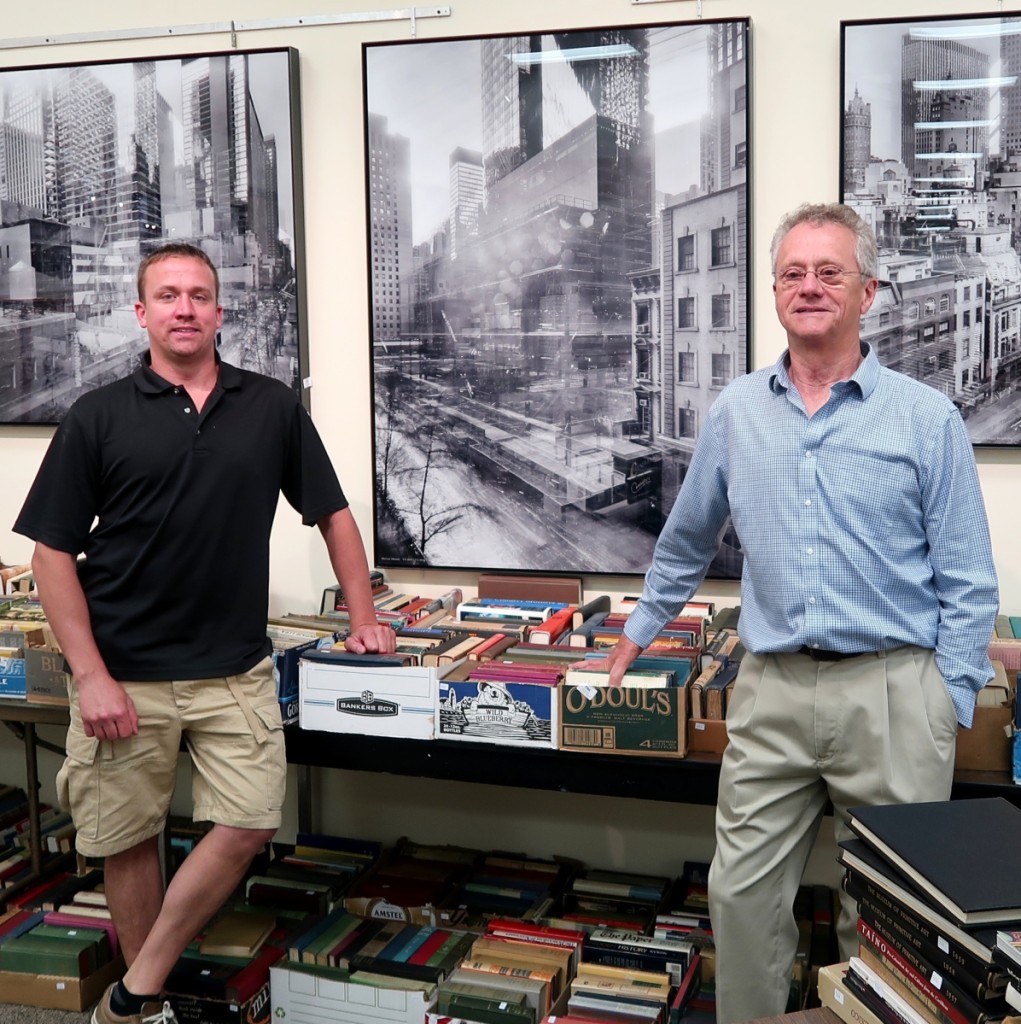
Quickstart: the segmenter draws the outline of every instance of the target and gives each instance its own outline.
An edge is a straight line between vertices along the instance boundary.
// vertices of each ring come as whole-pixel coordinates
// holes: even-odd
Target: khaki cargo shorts
[[[242,675],[209,679],[122,683],[136,706],[140,728],[135,736],[104,742],[83,733],[75,686],[71,686],[71,720],[66,743],[66,759],[57,776],[58,800],[71,813],[77,829],[76,849],[85,856],[102,857],[121,852],[162,832],[173,794],[182,735],[192,762],[193,819],[242,828],[279,828],[286,785],[286,761],[282,725],[271,659],[267,658]]]

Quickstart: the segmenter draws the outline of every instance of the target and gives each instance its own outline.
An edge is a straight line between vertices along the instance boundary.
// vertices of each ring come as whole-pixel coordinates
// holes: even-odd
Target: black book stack
[[[858,955],[851,958],[841,984],[853,996],[826,1003],[845,1020],[854,1020],[856,1012],[875,1022],[899,1024],[987,1024],[1011,1013],[1006,997],[1008,971],[997,952],[997,932],[1021,930],[1021,873],[1017,856],[1021,846],[1021,811],[1003,798],[993,798],[851,808],[849,822],[856,838],[840,843],[839,861],[845,868],[843,888],[858,901]]]

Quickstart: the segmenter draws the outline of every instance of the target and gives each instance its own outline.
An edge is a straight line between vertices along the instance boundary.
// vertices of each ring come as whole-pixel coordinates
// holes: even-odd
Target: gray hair
[[[770,248],[771,270],[775,274],[778,251],[786,235],[795,227],[803,223],[817,225],[835,224],[846,228],[854,234],[856,257],[860,273],[867,279],[876,279],[878,270],[878,254],[876,238],[871,227],[851,207],[838,203],[816,204],[805,203],[785,215],[774,233]]]

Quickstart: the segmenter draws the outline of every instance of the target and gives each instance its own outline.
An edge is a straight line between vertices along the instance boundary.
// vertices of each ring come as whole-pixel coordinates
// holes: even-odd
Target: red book
[[[549,646],[556,642],[558,638],[573,627],[573,617],[578,605],[569,605],[555,612],[539,625],[529,631],[529,643]]]
[[[280,947],[264,943],[249,963],[240,969],[227,983],[226,995],[228,1000],[242,1005],[250,999],[269,981],[269,968],[286,955],[285,951]]]
[[[564,672],[563,665],[538,665],[491,661],[470,672],[469,679],[473,681],[520,682],[555,686],[562,680]]]
[[[347,958],[359,951],[364,944],[379,931],[379,922],[372,919],[366,918],[353,929],[337,941],[334,946],[330,948],[326,955],[326,965],[331,966],[344,967],[347,963]]]
[[[857,925],[860,942],[859,954],[870,951],[881,963],[885,964],[891,975],[908,989],[914,991],[915,998],[933,1012],[935,1017],[950,1024],[973,1024],[972,1020],[959,1008],[949,1002],[943,993],[937,989],[878,934],[860,917]],[[867,957],[862,958],[871,966]]]
[[[67,872],[62,872],[41,881],[8,899],[8,905],[23,907],[34,907],[49,890],[59,883],[66,881],[71,875]]]
[[[438,929],[428,937],[422,944],[408,959],[408,963],[427,963],[429,958],[445,943],[450,936],[450,932],[444,929]]]
[[[532,942],[542,945],[552,945],[577,950],[574,959],[575,965],[581,958],[586,933],[583,931],[536,924],[513,919],[492,919],[487,924],[486,934],[493,937]]]
[[[6,939],[23,933],[43,921],[43,915],[42,911],[24,910],[20,910],[0,920],[0,944]]]
[[[503,650],[512,645],[517,638],[510,638],[506,634],[497,632],[488,637],[468,653],[469,660],[480,660],[484,654],[498,647]],[[509,639],[513,640],[511,644],[503,643]]]

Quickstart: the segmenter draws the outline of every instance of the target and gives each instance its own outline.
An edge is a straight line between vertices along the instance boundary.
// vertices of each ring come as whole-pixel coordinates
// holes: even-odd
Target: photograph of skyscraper
[[[992,446],[1021,444],[1021,236],[1021,18],[986,17],[843,23],[842,198],[874,227],[880,247],[879,286],[874,304],[863,320],[862,337],[874,347],[882,363],[943,391],[959,408],[974,444]]]
[[[380,566],[468,567],[633,574],[643,572],[688,467],[703,420],[722,386],[748,369],[748,229],[747,20],[737,20],[364,46],[367,185],[376,486],[375,559]],[[728,579],[740,575],[741,554],[729,530],[710,575]]]
[[[0,423],[57,423],[80,393],[130,373],[148,344],[135,318],[136,272],[140,259],[166,241],[184,241],[203,247],[219,270],[224,319],[218,345],[225,361],[280,378],[298,389],[303,349],[296,297],[295,208],[292,157],[297,126],[291,123],[292,86],[297,82],[297,51],[283,49],[159,59],[4,70],[0,74]]]

